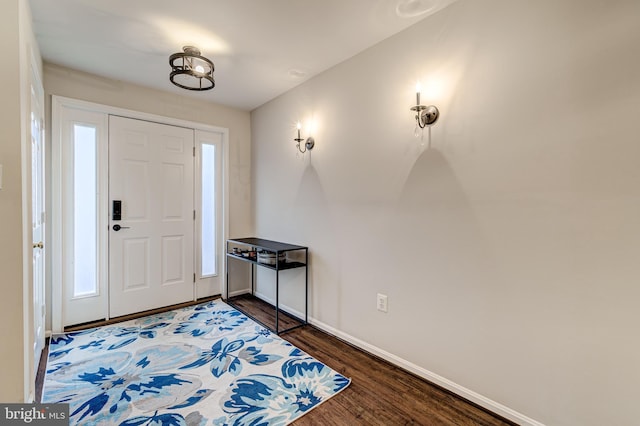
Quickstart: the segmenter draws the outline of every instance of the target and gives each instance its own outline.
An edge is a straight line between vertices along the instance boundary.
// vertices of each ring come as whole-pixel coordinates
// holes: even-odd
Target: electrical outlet
[[[387,295],[382,294],[378,293],[380,294],[377,294],[377,309],[382,312],[388,312],[388,300]]]

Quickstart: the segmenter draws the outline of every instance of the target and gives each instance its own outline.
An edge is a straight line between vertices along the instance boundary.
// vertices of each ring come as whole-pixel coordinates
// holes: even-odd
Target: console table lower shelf
[[[226,302],[249,317],[277,334],[283,333],[308,324],[308,248],[290,244],[256,238],[227,239],[226,250]],[[283,310],[280,304],[280,271],[304,268],[304,312],[296,314]],[[229,261],[248,264],[251,270],[250,291],[230,297],[229,280]],[[257,267],[275,270],[275,303],[269,302],[256,296],[256,271]]]

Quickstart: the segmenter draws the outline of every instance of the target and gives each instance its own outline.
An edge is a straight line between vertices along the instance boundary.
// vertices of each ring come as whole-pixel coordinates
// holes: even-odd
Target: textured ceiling
[[[155,88],[247,110],[253,109],[285,92],[306,80],[406,28],[456,0],[126,0],[30,0],[36,36],[45,61],[102,76]],[[168,79],[170,69],[168,58],[172,53],[179,52],[186,45],[193,45],[214,62],[216,87],[207,92],[191,92],[173,86]]]

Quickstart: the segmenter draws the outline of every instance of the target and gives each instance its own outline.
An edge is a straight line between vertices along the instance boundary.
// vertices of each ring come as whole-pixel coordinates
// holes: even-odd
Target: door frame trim
[[[62,112],[64,108],[84,110],[107,115],[113,115],[204,131],[222,133],[223,158],[222,183],[223,193],[222,224],[223,228],[222,237],[224,242],[228,237],[229,227],[228,223],[229,215],[229,129],[212,125],[121,108],[60,96],[52,95],[51,105],[52,111],[52,141],[51,150],[52,168],[51,172],[52,184],[51,202],[52,207],[51,218],[52,239],[51,244],[51,292],[52,296],[51,305],[51,323],[52,333],[63,333],[63,285],[62,256],[63,242],[62,225],[64,219],[61,214],[62,210],[62,128],[61,124]],[[221,261],[221,275],[226,276],[225,262]]]

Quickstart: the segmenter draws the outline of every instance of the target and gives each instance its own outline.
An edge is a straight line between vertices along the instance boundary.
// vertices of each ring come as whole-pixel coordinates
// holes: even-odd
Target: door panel
[[[194,130],[133,119],[111,116],[109,122],[110,141],[109,166],[109,199],[122,201],[122,220],[110,220],[109,242],[110,300],[109,307],[110,317],[118,316],[187,301],[194,299],[193,275],[194,271],[193,242],[194,226],[193,205]],[[122,229],[116,230],[113,225],[119,225]]]
[[[124,291],[145,288],[149,288],[149,271],[150,263],[149,242],[149,238],[129,238],[122,241],[122,257],[121,261],[123,265],[124,272],[123,277],[122,287]]]
[[[184,275],[183,269],[185,248],[183,243],[184,239],[182,236],[164,236],[162,239],[162,263],[163,267],[162,272],[162,284],[165,285],[172,284],[181,280]]]
[[[45,158],[44,135],[44,94],[37,71],[32,66],[31,95],[31,141],[32,179],[31,184],[32,206],[32,237],[33,249],[32,254],[33,294],[33,341],[33,359],[32,372],[35,379],[40,358],[45,342],[45,224],[45,199],[44,170]]]

